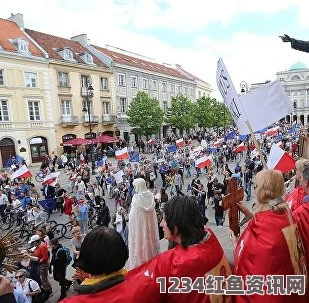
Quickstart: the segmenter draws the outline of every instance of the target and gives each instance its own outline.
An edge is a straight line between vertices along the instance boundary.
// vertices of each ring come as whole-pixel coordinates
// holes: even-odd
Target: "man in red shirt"
[[[27,254],[27,255],[30,259],[38,262],[39,263],[39,267],[42,284],[41,285],[45,297],[48,298],[52,292],[52,288],[48,278],[49,262],[49,258],[47,245],[42,241],[38,235],[33,235],[28,243],[33,245],[33,247],[34,251],[32,255],[31,254]]]

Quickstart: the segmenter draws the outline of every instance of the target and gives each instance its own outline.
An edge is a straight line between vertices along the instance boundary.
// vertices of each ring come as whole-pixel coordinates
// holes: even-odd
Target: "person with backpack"
[[[67,291],[70,287],[72,283],[72,281],[66,279],[66,272],[67,266],[71,263],[72,259],[71,255],[70,254],[70,250],[60,244],[58,239],[55,238],[50,241],[50,243],[52,250],[52,257],[50,265],[53,267],[53,274],[54,280],[58,282],[61,288],[60,294],[61,292],[61,294],[58,300],[58,302],[64,299],[66,296]]]

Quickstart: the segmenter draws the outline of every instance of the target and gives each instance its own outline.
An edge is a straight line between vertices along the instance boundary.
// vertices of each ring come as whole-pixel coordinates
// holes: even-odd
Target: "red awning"
[[[93,139],[93,143],[114,143],[119,142],[119,139],[111,136],[106,135],[102,135],[98,137]]]
[[[64,144],[61,145],[66,146],[75,146],[88,145],[92,144],[92,140],[85,139],[81,138],[74,138],[76,139],[72,139],[68,141],[62,143]]]

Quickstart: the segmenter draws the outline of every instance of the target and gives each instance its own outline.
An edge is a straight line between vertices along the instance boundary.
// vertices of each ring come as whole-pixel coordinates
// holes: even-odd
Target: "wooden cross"
[[[237,237],[240,233],[239,220],[238,209],[236,205],[239,202],[243,200],[244,196],[244,192],[243,187],[237,188],[237,179],[235,178],[230,178],[228,182],[228,194],[222,198],[222,206],[225,211],[229,209],[229,226],[232,231],[233,231],[235,236]]]

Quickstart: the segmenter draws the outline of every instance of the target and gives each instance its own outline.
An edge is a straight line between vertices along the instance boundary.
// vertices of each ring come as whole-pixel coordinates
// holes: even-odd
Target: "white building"
[[[294,108],[294,112],[290,115],[286,117],[286,121],[289,122],[297,120],[297,115],[305,126],[309,123],[309,69],[303,62],[298,62],[294,64],[286,71],[277,72],[277,77],[280,81],[284,88],[292,103]]]

